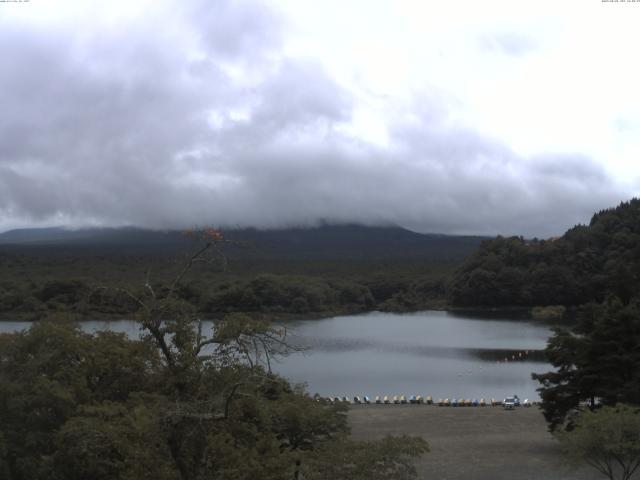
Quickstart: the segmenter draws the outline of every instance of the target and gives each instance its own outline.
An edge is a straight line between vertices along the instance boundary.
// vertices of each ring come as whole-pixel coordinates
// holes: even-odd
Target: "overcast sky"
[[[268,227],[315,224],[319,221],[398,224],[422,231],[446,233],[557,235],[577,223],[587,223],[592,213],[640,193],[640,3],[612,3],[599,0],[447,1],[297,0],[267,1],[198,0],[100,1],[0,1],[0,230],[30,226],[138,225],[160,229],[208,224]]]

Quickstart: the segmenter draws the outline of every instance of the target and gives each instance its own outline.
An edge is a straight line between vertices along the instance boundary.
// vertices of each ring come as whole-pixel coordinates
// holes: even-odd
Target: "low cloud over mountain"
[[[206,224],[266,227],[316,224],[321,221],[385,225],[397,224],[423,231],[448,233],[552,235],[588,218],[591,212],[634,195],[633,184],[624,183],[607,169],[595,150],[524,152],[510,145],[509,140],[460,117],[459,95],[434,84],[392,92],[377,91],[365,80],[332,64],[331,59],[311,50],[305,54],[287,5],[223,0],[214,2],[148,2],[135,7],[122,3],[69,2],[58,8],[41,6],[41,2],[0,7],[0,41],[6,46],[0,66],[0,228],[46,225],[132,225],[167,228]],[[533,39],[497,31],[494,36],[482,36],[487,56],[504,50],[507,63],[538,52]]]

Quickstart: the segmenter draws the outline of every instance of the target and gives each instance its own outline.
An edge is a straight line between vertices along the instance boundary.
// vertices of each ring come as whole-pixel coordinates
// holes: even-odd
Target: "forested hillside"
[[[544,240],[526,240],[521,237],[501,237],[483,242],[477,252],[467,259],[455,275],[451,285],[450,296],[453,306],[492,306],[578,305],[593,301],[600,302],[609,294],[617,296],[626,304],[640,289],[640,199],[635,199],[622,203],[618,207],[601,211],[595,214],[588,225],[579,225],[569,230],[560,238]]]
[[[206,316],[217,316],[232,312],[251,312],[272,315],[321,316],[374,310],[403,311],[445,306],[446,286],[455,267],[480,244],[482,237],[462,237],[421,234],[395,227],[369,227],[346,225],[315,228],[262,231],[254,230],[235,230],[222,232],[226,241],[220,245],[220,255],[215,265],[194,265],[195,275],[182,284],[178,294]],[[35,318],[55,312],[71,312],[83,317],[110,316],[122,317],[132,314],[137,308],[128,297],[102,287],[123,287],[133,291],[139,290],[147,281],[160,291],[174,277],[182,264],[184,254],[193,248],[193,242],[181,232],[155,232],[137,229],[102,229],[71,231],[60,229],[38,229],[6,232],[0,236],[0,318]]]

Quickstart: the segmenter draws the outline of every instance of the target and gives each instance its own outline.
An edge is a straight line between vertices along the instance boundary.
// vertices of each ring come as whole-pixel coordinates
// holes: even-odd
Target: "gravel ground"
[[[419,478],[439,480],[463,479],[468,480],[557,480],[590,480],[605,479],[602,475],[588,467],[570,471],[563,463],[562,455],[556,443],[548,432],[544,418],[538,407],[524,408],[508,411],[500,407],[465,407],[461,408],[418,405],[353,405],[348,413],[354,439],[378,439],[388,434],[399,435],[404,434],[421,436],[429,442],[430,451],[418,461]]]

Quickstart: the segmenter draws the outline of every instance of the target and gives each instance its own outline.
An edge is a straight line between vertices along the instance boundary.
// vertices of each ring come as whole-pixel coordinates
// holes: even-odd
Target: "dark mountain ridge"
[[[421,234],[398,227],[374,227],[355,225],[326,225],[314,228],[295,228],[272,230],[244,229],[223,230],[223,234],[230,243],[226,248],[226,254],[233,256],[260,258],[316,259],[329,258],[347,258],[356,259],[379,258],[425,258],[447,261],[459,260],[473,252],[486,237],[472,236],[454,236],[435,234]],[[188,249],[192,241],[180,231],[158,231],[128,227],[124,228],[99,228],[72,230],[63,228],[17,229],[0,234],[0,251],[33,253],[44,252],[51,253],[72,251],[76,253],[153,255],[179,253]]]

